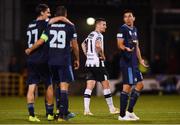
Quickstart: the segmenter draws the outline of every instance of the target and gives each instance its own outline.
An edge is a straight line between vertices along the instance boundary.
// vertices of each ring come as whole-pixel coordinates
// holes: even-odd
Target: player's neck
[[[42,17],[44,16],[40,16],[35,19],[37,20],[46,20]]]
[[[131,25],[125,24],[128,28],[132,30],[134,26],[133,24]]]
[[[94,30],[99,33],[101,33],[101,31],[97,28]]]

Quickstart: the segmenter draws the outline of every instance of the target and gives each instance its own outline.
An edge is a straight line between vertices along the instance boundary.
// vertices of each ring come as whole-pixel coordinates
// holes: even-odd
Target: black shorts
[[[86,67],[86,80],[93,80],[101,82],[105,80],[108,80],[109,79],[109,75],[105,67]]]
[[[33,84],[37,84],[41,82],[42,80],[43,84],[44,82],[46,86],[48,86],[52,84],[51,73],[50,75],[49,67],[47,63],[35,64],[37,63],[28,63],[28,77],[26,82],[28,85]]]

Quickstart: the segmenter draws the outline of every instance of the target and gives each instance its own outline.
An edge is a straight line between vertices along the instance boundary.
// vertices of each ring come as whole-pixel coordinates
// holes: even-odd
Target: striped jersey
[[[85,40],[84,43],[85,41],[86,49],[86,57],[87,57],[85,66],[88,67],[104,67],[104,62],[102,59],[101,61],[96,50],[96,41],[100,41],[101,42],[101,46],[102,50],[104,49],[103,36],[100,32],[92,31]]]

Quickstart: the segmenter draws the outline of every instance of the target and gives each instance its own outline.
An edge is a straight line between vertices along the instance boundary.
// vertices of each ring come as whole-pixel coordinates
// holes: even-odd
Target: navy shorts
[[[50,70],[52,74],[52,78],[53,82],[54,83],[58,84],[62,82],[67,82],[68,83],[74,81],[74,77],[72,69],[72,66],[70,65],[67,66],[53,65],[48,66],[50,67]]]
[[[47,63],[35,64],[37,63],[28,63],[28,77],[26,82],[28,85],[33,84],[37,84],[41,82],[41,81],[47,86],[51,85],[52,83],[51,75],[49,69],[49,68]]]
[[[86,76],[86,80],[93,80],[101,82],[105,80],[108,80],[109,78],[108,72],[107,71],[105,67],[86,67],[86,73],[87,71]]]
[[[135,85],[137,83],[143,80],[143,78],[142,74],[139,70],[138,67],[133,67],[123,66],[125,67],[121,67],[122,76],[123,80],[123,84]]]

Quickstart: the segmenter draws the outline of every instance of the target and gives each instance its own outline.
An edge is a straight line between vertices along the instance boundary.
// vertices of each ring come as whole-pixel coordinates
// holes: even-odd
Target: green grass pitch
[[[139,99],[135,108],[135,113],[140,117],[140,121],[133,121],[129,122],[125,121],[124,122],[120,121],[117,120],[118,116],[118,115],[110,115],[107,106],[103,97],[92,97],[91,102],[91,110],[93,114],[94,112],[94,116],[84,116],[83,113],[83,97],[77,96],[73,96],[69,98],[70,100],[70,111],[76,113],[76,117],[65,122],[62,123],[65,124],[180,124],[180,96],[178,95],[162,96],[158,96],[142,95]],[[30,124],[27,119],[28,117],[27,107],[26,102],[26,98],[24,97],[0,97],[0,124]],[[40,124],[62,124],[56,121],[52,121],[50,122],[46,120],[45,116],[44,99],[43,97],[39,97],[36,102],[35,109],[36,113],[41,120]],[[119,108],[119,97],[118,96],[114,97],[113,96],[115,106]]]

